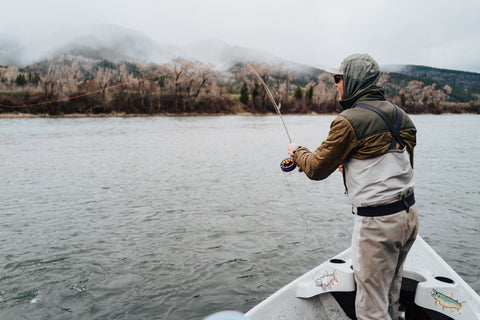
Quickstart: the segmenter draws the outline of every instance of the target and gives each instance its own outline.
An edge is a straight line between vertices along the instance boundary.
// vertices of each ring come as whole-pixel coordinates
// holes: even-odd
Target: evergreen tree
[[[15,81],[17,86],[24,86],[26,83],[26,79],[24,75],[25,74],[20,74],[17,76]]]
[[[306,98],[310,101],[312,100],[313,96],[313,86],[310,86],[306,93]]]
[[[240,91],[240,103],[241,101],[244,105],[248,104],[249,99],[249,95],[248,88],[245,82],[244,82],[242,87]]]
[[[302,99],[303,96],[303,92],[301,87],[297,85],[296,89],[295,90],[294,95],[295,99]]]
[[[37,85],[41,82],[41,79],[39,73],[36,72],[33,77],[32,81],[31,82],[32,84]]]

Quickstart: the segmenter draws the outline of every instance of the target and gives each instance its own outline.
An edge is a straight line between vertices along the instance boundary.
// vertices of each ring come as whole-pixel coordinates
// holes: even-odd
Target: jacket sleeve
[[[410,128],[400,132],[400,134],[406,144],[410,154],[410,159],[412,169],[414,166],[414,149],[416,145],[416,129],[414,128]]]
[[[300,148],[295,153],[295,161],[302,171],[303,170],[308,177],[313,180],[322,180],[326,178],[337,169],[340,164],[354,151],[358,144],[355,132],[350,122],[344,117],[340,115],[332,122],[328,136],[313,153],[306,148]]]

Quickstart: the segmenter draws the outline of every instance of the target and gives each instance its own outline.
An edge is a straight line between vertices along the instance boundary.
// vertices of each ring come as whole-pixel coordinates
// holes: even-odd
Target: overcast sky
[[[284,58],[318,67],[337,67],[345,57],[353,53],[370,53],[381,65],[392,64],[412,64],[467,71],[480,72],[480,0],[339,0],[140,0],[1,0],[0,32],[24,39],[70,27],[80,28],[85,25],[103,23],[116,25],[143,32],[161,44],[183,45],[206,38],[217,38],[231,44],[262,50]]]

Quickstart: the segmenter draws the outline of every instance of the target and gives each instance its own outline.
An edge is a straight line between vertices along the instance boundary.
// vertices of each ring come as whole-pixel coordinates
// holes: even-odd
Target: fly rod
[[[291,137],[287,128],[283,117],[280,111],[280,109],[274,99],[273,96],[268,87],[262,78],[258,73],[249,63],[245,62],[243,63],[248,66],[253,73],[254,73],[261,83],[270,99],[275,108],[275,109],[281,120],[286,133],[290,143],[292,142],[292,141]],[[286,158],[280,163],[280,167],[282,171],[287,172],[294,170],[296,167],[296,162],[291,158]]]

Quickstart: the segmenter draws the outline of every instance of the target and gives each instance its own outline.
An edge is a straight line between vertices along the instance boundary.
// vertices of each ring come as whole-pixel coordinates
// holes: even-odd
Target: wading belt
[[[405,210],[409,213],[409,208],[415,204],[414,194],[413,193],[394,203],[384,205],[367,207],[357,207],[357,214],[360,216],[367,216],[372,217],[389,215]],[[392,133],[392,140],[390,150],[397,150],[396,143],[399,143],[402,150],[405,146],[405,142],[400,135],[400,130],[403,118],[403,112],[398,106],[394,105],[396,113],[395,123],[392,123],[386,114],[378,108],[365,104],[358,104],[357,107],[370,110],[380,115],[387,125]]]
[[[390,215],[405,210],[409,213],[409,208],[415,204],[414,194],[413,193],[408,196],[396,202],[389,204],[376,206],[366,207],[357,207],[357,215],[362,216],[370,217],[383,216]]]

